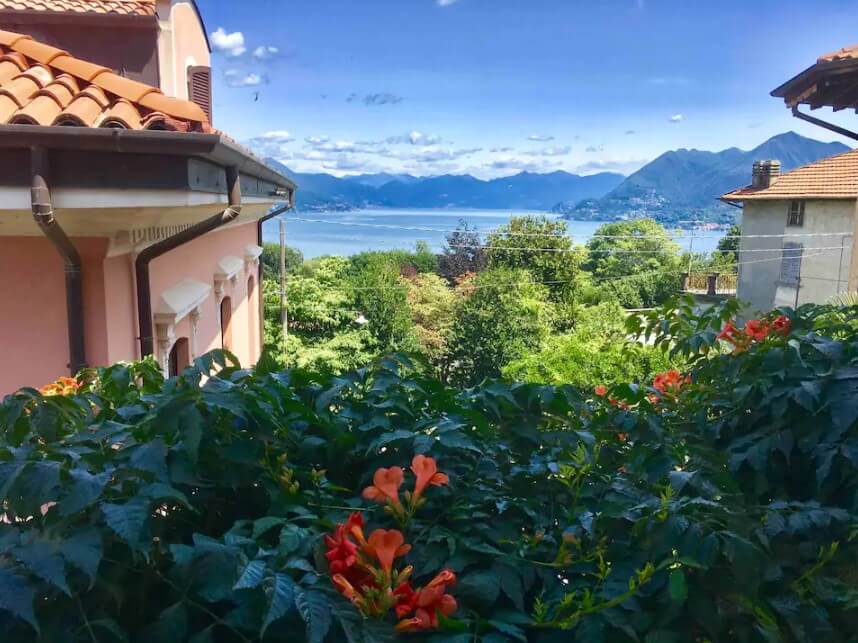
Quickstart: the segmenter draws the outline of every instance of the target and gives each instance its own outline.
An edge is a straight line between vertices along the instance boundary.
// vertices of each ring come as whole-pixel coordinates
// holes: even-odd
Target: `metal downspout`
[[[260,349],[264,349],[264,293],[263,289],[264,269],[262,259],[260,256],[257,280],[257,288],[259,300],[259,310],[258,314],[259,324],[258,333]],[[257,245],[264,248],[263,231],[263,226],[265,222],[294,208],[294,191],[290,191],[289,196],[289,200],[287,204],[273,210],[258,220],[257,227]]]
[[[31,150],[31,203],[33,218],[43,233],[54,246],[63,259],[64,264],[70,375],[74,376],[87,366],[85,349],[82,269],[82,261],[79,253],[54,216],[52,201],[47,179],[49,166],[46,148],[34,147]]]
[[[137,288],[137,303],[140,337],[141,357],[146,357],[154,354],[153,318],[151,294],[150,274],[149,270],[151,261],[178,247],[196,239],[236,219],[241,214],[242,202],[239,172],[236,167],[227,167],[226,172],[228,195],[228,206],[225,210],[174,235],[155,243],[141,251],[135,262],[135,269]]]

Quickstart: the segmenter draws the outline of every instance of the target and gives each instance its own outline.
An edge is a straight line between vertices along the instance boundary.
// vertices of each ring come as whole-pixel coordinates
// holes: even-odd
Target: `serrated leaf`
[[[11,550],[13,557],[23,564],[37,576],[64,592],[67,596],[71,596],[71,591],[68,585],[65,572],[65,562],[58,552],[58,548],[52,543],[34,538],[23,540],[22,545]]]
[[[128,639],[126,634],[115,620],[108,618],[89,620],[90,627],[94,630],[102,629],[106,631],[117,640],[123,643],[127,643]],[[98,640],[101,641],[100,637]]]
[[[214,632],[216,625],[211,625],[204,630],[193,636],[188,640],[188,643],[214,643]]]
[[[151,473],[159,480],[168,480],[166,457],[167,455],[167,448],[162,439],[158,438],[139,446],[135,447],[129,459],[129,465],[134,468]]]
[[[123,540],[133,548],[138,549],[142,548],[144,536],[149,516],[149,502],[138,498],[123,504],[102,503],[100,507],[110,528]]]
[[[232,589],[238,590],[243,589],[251,589],[260,585],[263,579],[266,566],[265,562],[261,560],[255,560],[249,562],[243,571],[239,579]]]
[[[253,525],[252,538],[257,539],[269,531],[278,526],[281,526],[287,522],[285,518],[279,517],[267,516],[255,521]]]
[[[59,544],[59,550],[67,563],[75,567],[88,576],[91,582],[95,580],[102,557],[102,540],[99,531],[94,528],[89,528],[75,533],[61,540]]]
[[[313,590],[306,590],[295,593],[295,604],[301,617],[306,622],[308,643],[322,643],[327,635],[332,623],[331,610],[331,604],[325,595]]]
[[[514,625],[502,621],[490,620],[489,624],[497,630],[505,635],[522,642],[527,643],[527,637],[524,630]]]
[[[0,610],[5,610],[30,624],[38,632],[39,628],[35,615],[33,605],[36,592],[33,587],[23,578],[5,569],[0,568]]]
[[[276,574],[269,594],[268,603],[268,610],[261,631],[261,637],[264,638],[265,632],[270,625],[284,616],[296,605],[296,601],[298,589],[291,577],[283,574]]]
[[[98,500],[111,477],[109,473],[105,472],[95,475],[84,469],[74,469],[69,472],[73,481],[66,496],[59,503],[59,510],[62,516],[68,516],[79,512],[88,507]]]

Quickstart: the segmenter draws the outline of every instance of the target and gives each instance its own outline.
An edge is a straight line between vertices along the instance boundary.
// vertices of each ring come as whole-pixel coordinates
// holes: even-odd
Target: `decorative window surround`
[[[163,372],[168,374],[169,366],[169,354],[176,340],[175,328],[178,323],[190,315],[191,331],[190,344],[192,360],[197,356],[197,330],[200,313],[200,307],[211,294],[212,289],[210,285],[190,279],[186,279],[163,292],[160,298],[154,317],[156,336],[158,342],[160,363]]]
[[[237,280],[238,275],[244,267],[244,261],[237,257],[229,255],[224,257],[218,262],[216,271],[214,277],[214,288],[217,301],[220,302],[224,295],[224,289],[226,282],[230,282],[234,286]]]

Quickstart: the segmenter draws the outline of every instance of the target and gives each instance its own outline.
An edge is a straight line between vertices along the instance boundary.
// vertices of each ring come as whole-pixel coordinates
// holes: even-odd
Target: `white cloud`
[[[326,136],[311,136],[304,139],[309,144],[314,146],[323,144],[329,142],[330,138]]]
[[[585,150],[588,153],[596,153],[604,151],[604,145],[600,145],[596,146],[592,145],[587,147]]]
[[[408,144],[416,146],[431,146],[441,143],[441,137],[435,135],[431,135],[415,130],[404,135],[387,137],[386,142],[389,144]]]
[[[676,124],[681,123],[684,119],[684,118],[683,114],[679,113],[675,114],[669,118],[669,122]]]
[[[528,137],[528,140],[538,142],[549,142],[554,140],[555,138],[554,136],[533,134]]]
[[[271,46],[258,46],[253,52],[253,57],[259,60],[268,60],[277,56],[280,52],[279,48]]]
[[[249,87],[255,87],[266,83],[267,79],[262,75],[252,72],[247,72],[236,69],[229,69],[224,72],[224,77],[228,86],[236,88]]]
[[[263,134],[262,138],[269,140],[274,140],[282,142],[289,142],[294,140],[294,137],[288,131],[282,130],[273,130],[275,131],[270,131]]]
[[[229,56],[236,57],[243,55],[247,50],[246,48],[244,34],[240,32],[227,33],[224,28],[219,27],[211,36],[210,40],[213,50],[223,53]]]
[[[650,159],[607,159],[590,161],[574,168],[574,172],[585,175],[602,172],[616,172],[628,175],[636,171],[648,163]]]
[[[510,153],[514,151],[514,148],[510,147],[496,147],[489,150],[492,153]]]
[[[541,149],[533,150],[523,153],[528,156],[534,156],[556,157],[568,155],[571,151],[571,147],[567,146],[562,147],[550,146]]]

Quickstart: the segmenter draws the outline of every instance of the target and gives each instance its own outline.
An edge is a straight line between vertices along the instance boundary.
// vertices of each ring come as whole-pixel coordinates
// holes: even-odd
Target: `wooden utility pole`
[[[858,201],[856,201],[856,207],[853,225],[853,231],[851,237],[851,252],[850,267],[848,279],[848,292],[854,292],[858,291]],[[841,245],[845,245],[845,238]]]
[[[280,285],[280,320],[284,337],[288,337],[288,301],[286,279],[286,221],[284,216],[279,217],[280,229],[280,263],[279,267]]]

